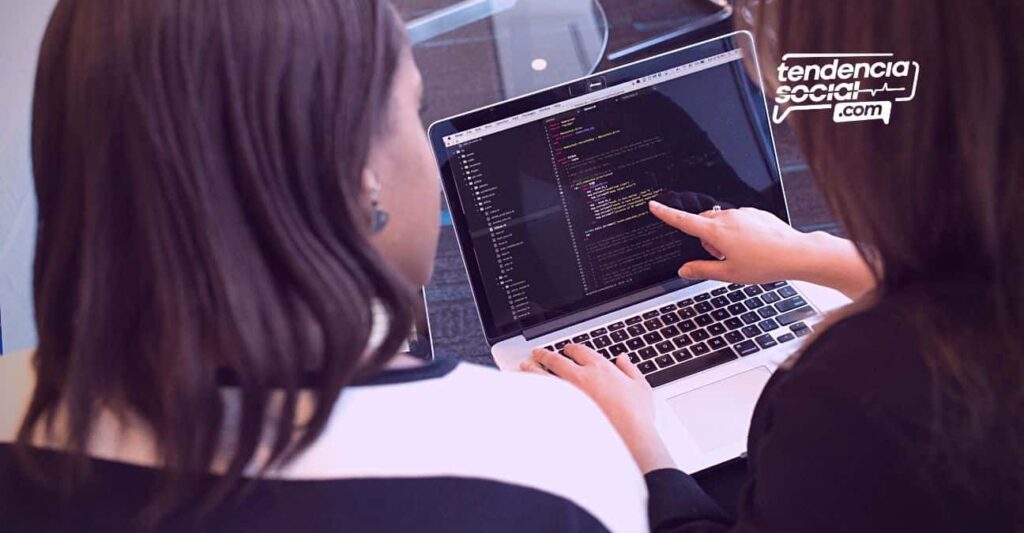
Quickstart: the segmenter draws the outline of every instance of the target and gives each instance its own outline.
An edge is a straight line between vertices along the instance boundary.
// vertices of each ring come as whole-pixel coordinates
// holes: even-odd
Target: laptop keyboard
[[[625,355],[636,365],[653,387],[659,386],[716,366],[807,335],[812,329],[803,321],[818,314],[791,285],[784,281],[758,285],[734,284],[719,288],[606,325],[544,347],[564,355],[564,348],[570,343],[586,345],[610,360]]]

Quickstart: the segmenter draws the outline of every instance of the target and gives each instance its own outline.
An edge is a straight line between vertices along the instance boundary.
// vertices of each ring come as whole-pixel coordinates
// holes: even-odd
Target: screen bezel
[[[518,323],[504,329],[497,328],[491,315],[486,292],[463,210],[456,188],[456,180],[443,139],[447,136],[527,112],[585,94],[592,83],[597,82],[603,88],[611,87],[725,51],[741,48],[751,51],[755,82],[763,87],[753,36],[747,31],[737,31],[563,84],[438,121],[429,127],[428,133],[438,166],[454,230],[470,283],[479,318],[489,346],[518,335],[528,328]],[[788,224],[790,219],[766,100],[762,89],[760,99],[763,104],[747,111],[754,114],[751,120],[761,127],[759,133],[766,136],[772,153],[764,155],[772,180],[778,183],[776,203],[782,206],[782,212],[778,213]],[[683,287],[676,278],[638,289],[629,294],[644,293],[643,299],[651,298],[648,294],[653,287],[663,286],[666,293]],[[564,322],[566,314],[546,320]],[[738,44],[736,39],[744,39],[746,43]],[[621,308],[636,302],[624,302]],[[588,307],[603,306],[605,302]],[[742,63],[735,68],[743,68]]]

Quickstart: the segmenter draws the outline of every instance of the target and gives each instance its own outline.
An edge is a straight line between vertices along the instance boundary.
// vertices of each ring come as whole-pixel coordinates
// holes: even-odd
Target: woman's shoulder
[[[537,490],[572,501],[612,530],[636,530],[646,524],[646,490],[643,478],[620,437],[595,404],[576,388],[555,378],[506,372],[465,363],[436,362],[449,370],[433,378],[347,389],[321,438],[280,475],[288,479],[398,478],[448,477],[482,479]]]

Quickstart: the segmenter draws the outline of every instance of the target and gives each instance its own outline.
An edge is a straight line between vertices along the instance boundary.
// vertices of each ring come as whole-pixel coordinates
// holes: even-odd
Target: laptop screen
[[[649,213],[648,202],[654,198],[691,211],[748,206],[771,211],[786,220],[786,212],[762,94],[744,66],[743,56],[753,53],[751,46],[738,46],[736,35],[659,57],[656,72],[644,71],[642,62],[629,77],[630,66],[619,70],[615,84],[603,76],[593,77],[566,98],[439,137],[443,149],[446,192],[471,274],[488,338],[500,337],[667,282],[687,284],[676,276],[679,266],[690,260],[710,257],[699,242],[664,224]]]

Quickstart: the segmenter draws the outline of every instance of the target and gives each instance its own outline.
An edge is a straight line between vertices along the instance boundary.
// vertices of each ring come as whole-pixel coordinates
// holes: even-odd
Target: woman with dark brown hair
[[[693,215],[652,203],[653,214],[716,250],[725,260],[692,262],[681,267],[681,277],[751,283],[797,278],[838,288],[856,299],[770,380],[754,413],[748,443],[749,480],[739,502],[737,517],[728,516],[685,474],[677,470],[654,430],[651,396],[645,379],[625,360],[618,367],[581,346],[566,349],[572,360],[541,350],[524,366],[527,371],[550,370],[578,385],[605,409],[648,477],[652,526],[656,531],[1024,531],[1024,236],[1024,39],[1024,3],[1014,0],[982,2],[869,0],[842,2],[811,0],[769,0],[739,4],[760,41],[764,72],[773,73],[783,52],[847,53],[886,52],[921,64],[917,97],[894,107],[890,125],[877,121],[835,124],[830,113],[800,112],[789,117],[812,170],[853,243],[822,234],[800,234],[767,213],[743,209]]]
[[[414,294],[431,273],[439,223],[438,178],[419,114],[422,85],[397,16],[385,0],[61,0],[53,14],[41,50],[34,101],[32,151],[40,214],[33,288],[38,332],[34,392],[24,398],[5,397],[3,408],[22,413],[20,427],[0,427],[0,531],[482,531],[639,531],[646,528],[644,481],[621,440],[593,402],[567,384],[437,360],[427,364],[396,353],[410,330]]]

